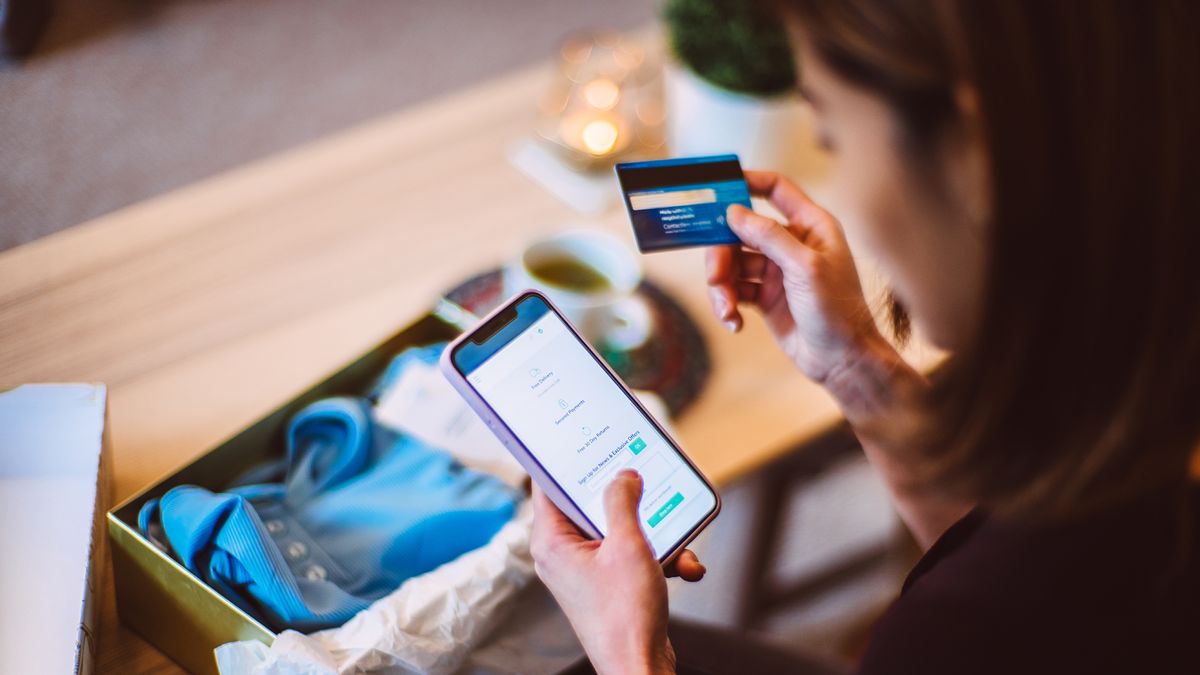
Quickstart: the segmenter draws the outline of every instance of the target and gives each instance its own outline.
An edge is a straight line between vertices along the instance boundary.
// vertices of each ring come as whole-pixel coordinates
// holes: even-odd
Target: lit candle
[[[593,155],[600,156],[607,154],[614,148],[619,135],[617,127],[610,121],[606,119],[596,119],[584,125],[582,132],[582,140],[584,148]]]
[[[631,149],[635,143],[645,143],[644,122],[637,107],[645,102],[648,72],[641,72],[644,55],[638,46],[614,33],[584,34],[563,44],[558,78],[541,100],[538,133],[562,151],[564,158],[580,168],[593,169],[607,165]]]
[[[609,113],[581,110],[564,115],[559,125],[559,136],[566,145],[591,157],[598,158],[609,155],[621,150],[627,144],[628,126]]]

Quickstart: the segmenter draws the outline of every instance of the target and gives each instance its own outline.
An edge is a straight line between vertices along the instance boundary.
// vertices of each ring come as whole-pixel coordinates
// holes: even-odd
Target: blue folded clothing
[[[196,486],[180,486],[145,504],[138,516],[143,533],[160,527],[163,537],[183,564],[231,600],[275,628],[308,631],[339,625],[413,576],[426,572],[486,543],[511,518],[522,495],[495,478],[462,467],[448,455],[373,422],[368,402],[358,398],[333,398],[315,402],[294,416],[287,431],[284,482],[244,485],[218,494]]]

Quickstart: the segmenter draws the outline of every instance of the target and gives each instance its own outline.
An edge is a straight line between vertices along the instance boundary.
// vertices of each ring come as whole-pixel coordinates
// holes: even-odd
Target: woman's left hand
[[[638,507],[643,491],[642,478],[635,472],[623,469],[608,485],[603,496],[609,533],[603,540],[588,540],[536,485],[533,490],[535,516],[530,546],[537,572],[565,613],[598,674],[674,673],[675,655],[666,634],[668,614],[666,576],[676,576],[697,582],[706,572],[692,551],[683,551],[666,573],[654,556],[639,524]]]

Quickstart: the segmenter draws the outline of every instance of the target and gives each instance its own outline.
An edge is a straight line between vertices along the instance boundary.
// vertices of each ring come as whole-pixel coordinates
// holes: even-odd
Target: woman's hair
[[[965,83],[977,92],[991,179],[985,285],[976,339],[952,358],[934,386],[935,431],[927,458],[943,488],[997,509],[1059,515],[1077,514],[1149,490],[1183,483],[1200,434],[1200,184],[1200,93],[1200,3],[1189,0],[1078,2],[1056,0],[780,0],[819,60],[842,78],[880,96],[892,110],[898,146],[932,190],[941,179],[930,161],[943,137],[961,121],[954,93]]]

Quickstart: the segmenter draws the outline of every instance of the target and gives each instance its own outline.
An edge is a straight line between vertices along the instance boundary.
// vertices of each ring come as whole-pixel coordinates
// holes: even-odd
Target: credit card
[[[737,155],[729,154],[703,157],[681,158],[615,164],[615,168],[640,252],[644,253],[677,248],[735,244],[740,242],[725,222],[728,205],[739,204],[751,209],[750,194]]]

